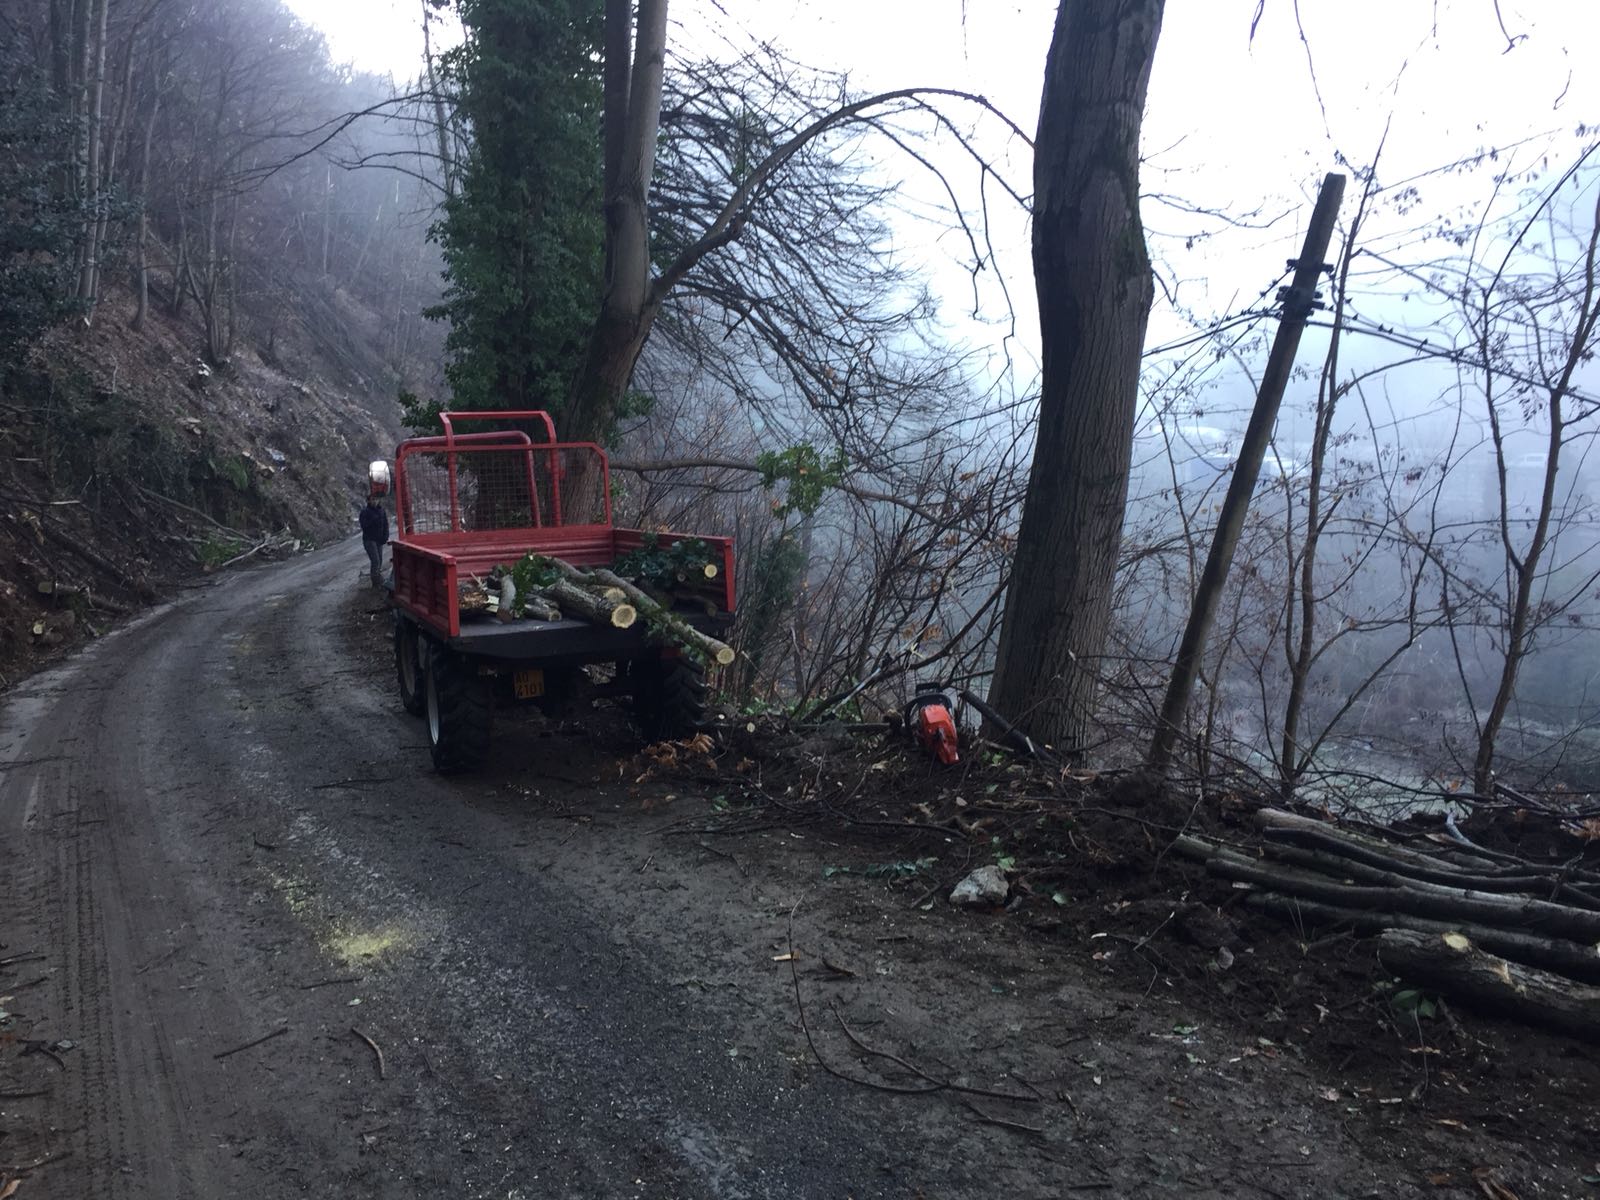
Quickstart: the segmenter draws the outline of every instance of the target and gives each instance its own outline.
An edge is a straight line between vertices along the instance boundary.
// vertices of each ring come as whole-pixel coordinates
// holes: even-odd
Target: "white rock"
[[[992,906],[1004,904],[1009,891],[1009,885],[1001,868],[995,865],[987,865],[974,871],[956,885],[949,897],[950,903],[962,906]]]

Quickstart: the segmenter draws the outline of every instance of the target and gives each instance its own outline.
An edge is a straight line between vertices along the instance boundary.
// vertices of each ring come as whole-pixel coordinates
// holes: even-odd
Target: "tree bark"
[[[1600,1041],[1600,988],[1575,984],[1544,971],[1516,964],[1476,948],[1467,937],[1457,934],[1434,935],[1404,930],[1389,930],[1379,937],[1379,957],[1385,967],[1407,982],[1437,991],[1481,1010],[1514,1018],[1588,1041]]]
[[[1154,289],[1137,202],[1139,138],[1145,99],[1164,8],[1163,0],[1062,0],[1047,63],[1036,147],[1033,250],[1043,349],[1039,424],[989,703],[1037,740],[1068,748],[1084,745],[1095,701],[1098,662],[1106,639],[1127,494],[1141,351]]]
[[[664,65],[668,0],[639,0],[631,61],[628,56],[632,13],[628,0],[607,0],[605,11],[604,128],[605,177],[605,279],[600,311],[565,416],[566,436],[574,440],[603,442],[609,433],[618,402],[625,393],[659,307],[652,288],[648,218],[648,194],[654,168]]]
[[[1469,874],[1496,871],[1498,864],[1486,858],[1475,858],[1462,866],[1439,858],[1355,832],[1345,827],[1274,809],[1261,809],[1255,816],[1255,822],[1268,838],[1291,841],[1319,848],[1331,849],[1347,857],[1373,865],[1387,867],[1439,882],[1448,881],[1434,876]]]
[[[98,270],[100,243],[105,227],[105,198],[101,171],[102,163],[103,120],[108,0],[96,0],[85,51],[85,60],[88,73],[83,137],[85,150],[84,200],[89,207],[79,263],[78,300],[92,310]]]
[[[558,580],[539,591],[559,607],[562,612],[574,614],[591,623],[625,629],[635,624],[637,613],[633,605],[608,599],[598,592],[565,580]]]
[[[1520,963],[1550,971],[1580,982],[1600,983],[1600,956],[1595,947],[1561,939],[1545,938],[1468,923],[1442,921],[1399,913],[1343,908],[1300,898],[1268,893],[1254,893],[1245,897],[1247,906],[1301,926],[1348,926],[1361,933],[1376,933],[1395,928],[1437,937],[1452,932],[1461,933],[1482,949]]]
[[[1432,885],[1366,887],[1336,882],[1323,876],[1261,862],[1240,853],[1185,836],[1175,840],[1174,849],[1185,856],[1204,861],[1209,872],[1225,878],[1251,883],[1267,890],[1290,894],[1352,909],[1400,912],[1446,920],[1462,920],[1593,943],[1600,942],[1600,914],[1521,896],[1505,896],[1467,889],[1447,889]]]
[[[135,275],[136,309],[131,325],[134,330],[142,330],[147,319],[149,303],[149,221],[151,168],[150,162],[154,130],[159,112],[161,92],[157,90],[154,95],[145,125],[141,158],[139,191],[140,205],[135,238]]]

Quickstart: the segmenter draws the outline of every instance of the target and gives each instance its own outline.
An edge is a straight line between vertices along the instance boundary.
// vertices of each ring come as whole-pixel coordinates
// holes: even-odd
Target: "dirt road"
[[[395,702],[381,658],[385,618],[358,585],[362,556],[349,544],[197,589],[10,695],[0,710],[0,1007],[0,1176],[23,1174],[17,1197],[777,1197],[1141,1195],[1402,1196],[1421,1193],[1417,1172],[1352,1137],[1346,1109],[1323,1098],[1329,1084],[1291,1057],[1240,1052],[1241,1031],[1193,1028],[1175,997],[1124,995],[978,918],[913,909],[865,876],[818,870],[852,851],[775,829],[741,846],[657,834],[689,799],[631,787],[635,766],[625,732],[528,729],[505,739],[488,775],[448,781],[428,772],[421,728]],[[866,1046],[890,1047],[942,1081],[1026,1097],[1019,1102],[945,1087],[918,1097],[843,1081],[818,1066],[879,1081]],[[792,921],[804,971],[786,961]],[[899,1088],[934,1086],[902,1074]]]

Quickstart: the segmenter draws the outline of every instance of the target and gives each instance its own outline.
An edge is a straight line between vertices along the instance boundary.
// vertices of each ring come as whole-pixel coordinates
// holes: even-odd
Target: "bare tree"
[[[1108,632],[1127,493],[1142,347],[1154,289],[1139,213],[1139,137],[1145,98],[1164,6],[1161,0],[1062,0],[1048,59],[1035,156],[1034,257],[1043,349],[1039,428],[989,702],[1040,740],[1074,748],[1083,745],[1095,701],[1096,672]]]

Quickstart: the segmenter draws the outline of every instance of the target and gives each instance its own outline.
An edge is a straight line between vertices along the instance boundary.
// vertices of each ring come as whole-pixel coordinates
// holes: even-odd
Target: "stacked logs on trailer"
[[[1377,935],[1378,957],[1386,969],[1406,982],[1475,1007],[1593,1041],[1600,1041],[1600,939],[1600,871],[1584,867],[1581,852],[1589,843],[1574,836],[1574,853],[1564,861],[1537,861],[1471,842],[1451,821],[1442,834],[1401,844],[1376,827],[1363,832],[1271,808],[1255,814],[1263,840],[1255,850],[1189,835],[1179,836],[1172,848],[1245,892],[1245,905],[1301,927],[1346,928]]]
[[[711,615],[718,611],[715,603],[684,586],[714,580],[719,572],[705,543],[692,538],[658,551],[653,542],[605,567],[581,568],[560,559],[531,553],[510,566],[497,566],[485,580],[473,577],[459,584],[459,608],[463,616],[491,615],[502,621],[525,619],[551,621],[572,618],[625,630],[643,618],[654,640],[675,646],[706,665],[727,666],[737,657],[731,647],[688,624],[674,609],[684,606]]]

